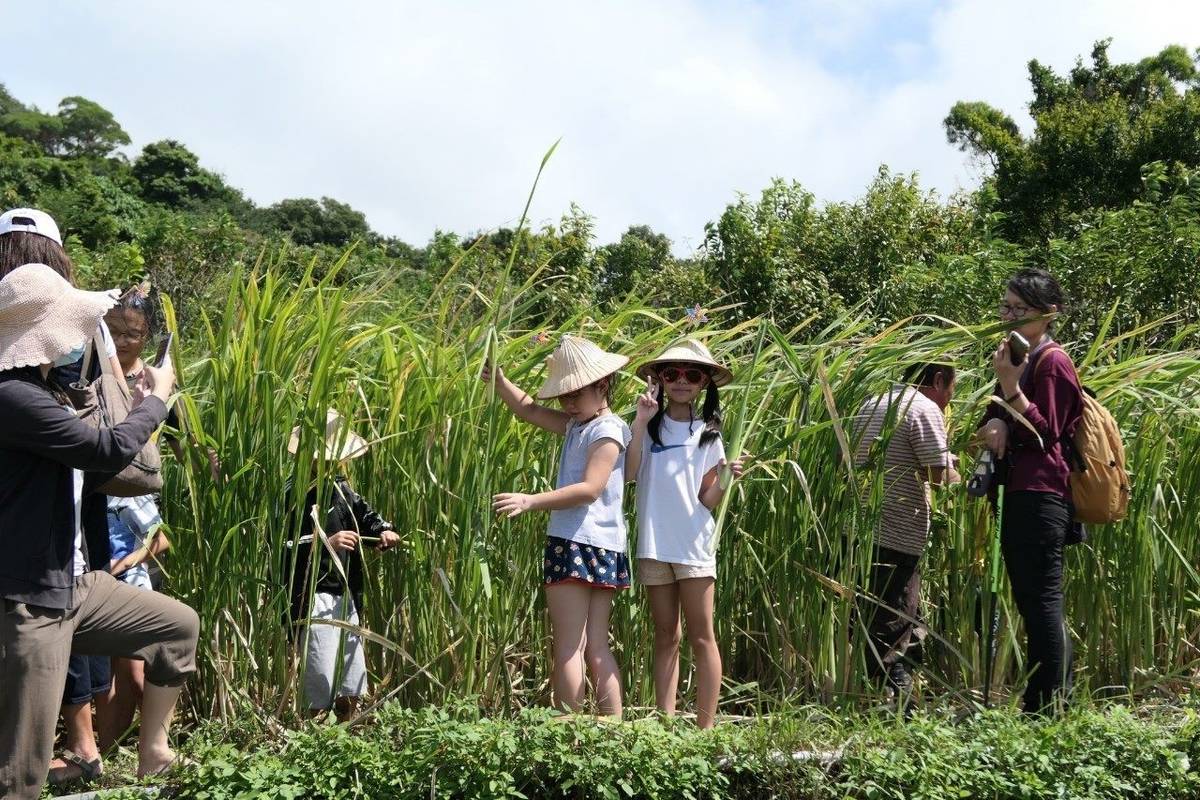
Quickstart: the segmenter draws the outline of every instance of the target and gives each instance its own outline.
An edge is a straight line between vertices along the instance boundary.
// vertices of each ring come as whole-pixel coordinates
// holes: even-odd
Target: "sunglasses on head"
[[[667,367],[660,370],[659,375],[664,382],[669,383],[675,382],[683,378],[689,383],[694,384],[699,384],[707,374],[704,370],[697,368],[689,368]]]

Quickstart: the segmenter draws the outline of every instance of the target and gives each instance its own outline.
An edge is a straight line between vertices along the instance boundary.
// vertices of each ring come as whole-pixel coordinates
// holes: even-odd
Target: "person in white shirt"
[[[664,714],[674,714],[679,673],[680,611],[684,616],[697,670],[696,725],[706,729],[714,724],[721,679],[721,658],[715,636],[713,619],[716,567],[715,519],[712,512],[720,506],[729,484],[721,480],[723,470],[738,478],[744,469],[741,457],[728,464],[720,434],[721,419],[717,387],[729,383],[733,373],[716,362],[702,342],[690,339],[677,344],[638,370],[648,389],[640,396],[625,464],[626,478],[637,482],[637,577],[646,586],[655,628],[654,679],[657,708]],[[705,397],[699,418],[695,406],[703,390]]]

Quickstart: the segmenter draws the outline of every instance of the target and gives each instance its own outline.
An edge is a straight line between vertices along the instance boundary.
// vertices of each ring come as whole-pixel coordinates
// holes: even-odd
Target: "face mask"
[[[82,358],[86,350],[86,342],[66,354],[51,362],[53,367],[63,367],[74,363]]]

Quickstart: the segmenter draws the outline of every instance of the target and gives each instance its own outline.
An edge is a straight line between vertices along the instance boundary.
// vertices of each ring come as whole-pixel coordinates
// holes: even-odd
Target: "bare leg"
[[[97,724],[101,752],[107,752],[120,741],[131,728],[135,713],[141,704],[144,682],[144,662],[136,659],[113,658],[113,680],[107,700],[103,705],[97,700]]]
[[[679,596],[686,624],[687,634],[696,667],[697,695],[697,725],[701,728],[709,728],[713,726],[720,693],[722,666],[714,629],[714,612],[715,578],[708,577],[687,579],[679,582]]]
[[[175,754],[170,747],[169,736],[175,705],[181,691],[181,687],[165,687],[146,682],[144,686],[144,690],[139,740],[139,755],[138,778],[158,773],[169,767],[174,760]]]
[[[653,668],[656,706],[662,713],[672,716],[675,712],[679,673],[679,648],[681,636],[679,591],[676,583],[646,587],[654,628],[654,651]]]
[[[555,706],[571,711],[577,711],[582,707],[585,691],[584,659],[583,655],[590,601],[591,589],[576,582],[563,582],[546,587],[547,605],[551,619],[552,631],[553,669],[552,676],[553,698]]]
[[[620,717],[622,713],[621,685],[619,668],[610,648],[609,639],[610,614],[616,591],[607,589],[589,589],[590,601],[586,624],[585,656],[595,689],[597,705],[601,714]]]
[[[62,715],[66,736],[66,747],[88,762],[100,759],[100,751],[97,744],[93,727],[93,719],[91,701],[80,704],[63,704]],[[50,763],[49,781],[55,784],[73,780],[83,775],[79,767],[57,758]]]

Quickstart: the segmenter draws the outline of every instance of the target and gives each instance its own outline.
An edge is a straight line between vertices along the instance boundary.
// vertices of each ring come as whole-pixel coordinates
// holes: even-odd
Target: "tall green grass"
[[[538,274],[503,297],[483,296],[452,273],[427,301],[392,299],[385,284],[336,286],[337,264],[321,278],[288,285],[266,264],[252,273],[235,275],[225,307],[202,314],[200,326],[185,333],[182,406],[191,431],[219,453],[226,480],[214,484],[200,455],[168,470],[164,509],[176,544],[167,562],[169,589],[193,605],[202,617],[201,671],[190,687],[191,709],[200,716],[227,715],[246,704],[287,715],[295,707],[296,677],[282,618],[287,602],[283,544],[290,535],[283,491],[289,478],[309,475],[309,456],[286,454],[289,431],[299,423],[314,443],[327,407],[338,408],[374,446],[350,468],[352,483],[402,533],[404,553],[368,554],[365,624],[374,635],[368,648],[374,694],[418,705],[473,694],[497,709],[547,701],[547,623],[540,584],[544,515],[491,520],[490,497],[494,491],[552,489],[559,442],[506,414],[478,374],[484,357],[494,357],[520,386],[534,389],[553,344],[535,344],[526,314],[539,291]],[[880,492],[876,473],[855,469],[842,455],[854,445],[849,420],[865,397],[884,390],[915,359],[951,359],[961,366],[958,395],[948,414],[952,441],[963,452],[992,387],[987,362],[999,328],[914,318],[880,332],[867,317],[847,316],[821,330],[783,331],[762,320],[724,327],[722,309],[708,311],[713,322],[693,328],[680,309],[661,312],[629,304],[597,319],[580,315],[561,326],[641,361],[678,335],[700,335],[737,374],[722,394],[729,439],[741,439],[754,464],[733,493],[721,532],[716,616],[728,681],[725,697],[729,711],[763,696],[850,699],[869,693],[857,631],[855,588],[865,585],[875,517],[859,498]],[[1098,390],[1125,431],[1135,488],[1128,521],[1093,531],[1089,542],[1070,550],[1067,593],[1081,685],[1120,693],[1188,682],[1197,663],[1200,543],[1199,353],[1173,348],[1147,352],[1143,333],[1100,337],[1085,353],[1072,350],[1086,383]],[[986,588],[987,510],[953,488],[936,494],[937,523],[925,564],[926,615],[935,638],[927,647],[926,685],[932,691],[977,697],[985,674],[976,622]],[[631,704],[651,703],[651,622],[640,589],[617,600],[612,633]],[[1022,672],[1015,608],[1003,599],[996,684],[1009,687]],[[619,381],[618,412],[631,415],[637,381]]]

